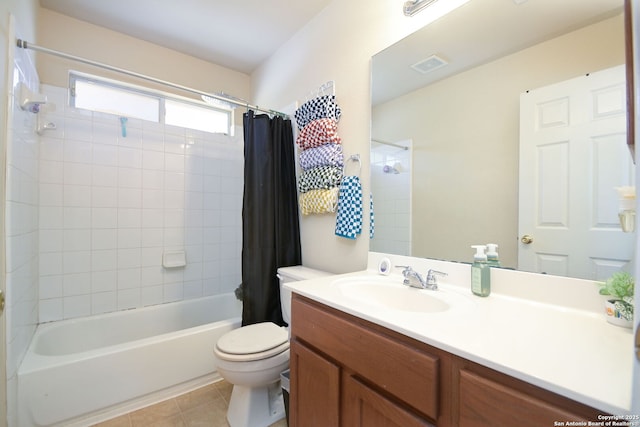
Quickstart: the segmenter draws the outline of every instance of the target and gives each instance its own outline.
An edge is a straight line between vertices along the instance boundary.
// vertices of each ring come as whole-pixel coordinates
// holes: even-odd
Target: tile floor
[[[98,424],[93,427],[205,427],[229,427],[226,417],[226,412],[232,389],[232,385],[223,380],[159,403],[121,416]],[[288,427],[285,419],[271,425],[270,427]]]

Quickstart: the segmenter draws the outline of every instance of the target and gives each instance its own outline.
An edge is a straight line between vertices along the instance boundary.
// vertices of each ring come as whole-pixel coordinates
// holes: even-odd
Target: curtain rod
[[[409,148],[409,147],[389,142],[381,141],[382,140],[371,139],[371,142],[373,142],[381,144],[395,147],[399,148],[403,150],[408,150]]]
[[[287,114],[275,110],[267,109],[231,98],[202,91],[142,74],[80,57],[57,51],[33,44],[24,40],[17,39],[17,45],[19,48],[28,49],[60,57],[93,66],[105,69],[138,78],[169,87],[191,93],[216,99],[224,102],[273,115],[276,115],[288,118]]]

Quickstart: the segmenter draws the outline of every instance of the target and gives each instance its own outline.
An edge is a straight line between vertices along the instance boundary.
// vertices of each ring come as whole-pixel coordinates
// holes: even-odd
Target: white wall
[[[253,101],[261,105],[268,105],[274,108],[288,105],[295,101],[304,102],[305,95],[327,81],[334,80],[336,84],[336,96],[343,113],[337,130],[343,141],[345,157],[359,152],[362,159],[361,179],[365,196],[370,192],[369,164],[370,112],[370,60],[372,55],[404,37],[424,25],[427,15],[420,14],[410,19],[402,14],[402,1],[384,0],[373,2],[362,0],[334,0],[320,13],[252,74]],[[333,272],[355,271],[366,267],[369,239],[368,221],[364,221],[362,235],[355,241],[334,236],[336,215],[310,215],[301,218],[302,258],[305,265]],[[364,218],[368,218],[368,204],[364,203]]]

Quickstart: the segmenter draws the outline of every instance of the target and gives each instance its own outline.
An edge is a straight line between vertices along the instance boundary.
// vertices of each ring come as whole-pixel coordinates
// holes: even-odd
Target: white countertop
[[[366,270],[356,272],[285,284],[292,291],[337,309],[380,325],[430,345],[580,402],[613,415],[629,414],[631,405],[633,353],[632,330],[608,324],[603,314],[590,310],[551,304],[534,299],[526,299],[495,291],[487,298],[475,297],[466,286],[453,286],[440,278],[438,292],[406,287],[405,291],[451,293],[463,302],[458,307],[438,313],[416,313],[382,309],[346,296],[337,286],[332,284],[336,279],[366,275],[380,279],[376,271]],[[402,283],[402,276],[396,270],[388,279]]]

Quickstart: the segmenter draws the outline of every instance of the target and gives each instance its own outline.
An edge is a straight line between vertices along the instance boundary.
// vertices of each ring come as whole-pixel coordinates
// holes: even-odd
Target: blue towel
[[[358,176],[348,176],[343,178],[339,191],[337,215],[335,234],[338,236],[351,239],[355,239],[362,231],[363,212],[362,205],[362,189]]]

